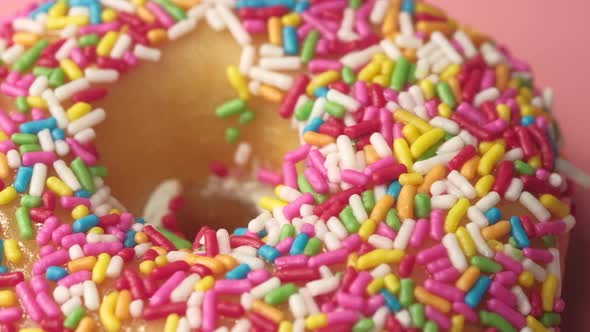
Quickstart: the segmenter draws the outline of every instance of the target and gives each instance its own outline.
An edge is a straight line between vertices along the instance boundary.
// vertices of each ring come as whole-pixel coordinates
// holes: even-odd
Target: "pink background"
[[[590,77],[590,45],[586,34],[590,27],[586,13],[590,8],[587,2],[582,0],[557,1],[513,0],[477,1],[467,0],[439,0],[435,2],[461,21],[472,25],[484,32],[491,33],[500,40],[510,46],[513,53],[526,60],[534,67],[538,84],[551,86],[555,89],[556,101],[554,112],[560,121],[562,131],[567,143],[565,153],[576,165],[590,172],[590,149],[584,146],[584,139],[590,138],[588,125],[586,121],[590,121],[590,110],[589,85],[586,79]],[[570,310],[566,313],[564,330],[568,331],[590,326],[584,316],[584,312],[590,302],[590,286],[586,278],[590,273],[590,265],[586,255],[590,246],[590,226],[587,221],[590,216],[590,208],[583,204],[585,195],[590,194],[589,190],[579,189],[576,197],[578,226],[573,234],[566,277],[567,286],[564,291]],[[0,17],[23,7],[23,2],[14,0],[0,0]]]

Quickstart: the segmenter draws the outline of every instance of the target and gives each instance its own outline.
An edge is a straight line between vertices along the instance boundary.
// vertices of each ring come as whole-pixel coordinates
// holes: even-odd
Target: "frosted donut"
[[[30,6],[0,25],[0,104],[0,206],[3,254],[0,277],[0,326],[3,331],[329,331],[547,331],[558,328],[565,303],[560,294],[568,233],[575,224],[570,202],[574,182],[588,186],[590,178],[559,155],[560,136],[552,115],[552,91],[535,88],[531,68],[489,37],[461,25],[430,4],[409,0],[301,0],[56,0]]]

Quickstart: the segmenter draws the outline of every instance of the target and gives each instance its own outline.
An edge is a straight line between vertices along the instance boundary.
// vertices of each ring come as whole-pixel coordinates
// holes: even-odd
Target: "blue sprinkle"
[[[327,94],[329,90],[327,87],[321,86],[323,87],[319,87],[314,90],[314,95],[316,98],[327,97]]]
[[[414,0],[404,0],[401,8],[403,12],[406,12],[413,15],[415,12],[415,4]]]
[[[384,297],[387,307],[393,312],[397,312],[401,311],[402,307],[398,299],[386,289],[384,287],[380,292],[383,297]]]
[[[65,268],[57,266],[51,266],[47,268],[46,273],[46,278],[49,280],[53,281],[57,281],[63,278],[68,275],[68,271]]]
[[[397,200],[398,197],[402,187],[399,181],[395,180],[397,181],[392,182],[388,188],[387,190],[387,194],[394,197]]]
[[[58,128],[54,128],[51,132],[52,138],[55,140],[63,140],[65,137],[65,133],[62,129]]]
[[[0,273],[8,273],[9,269],[8,271],[8,267],[2,265],[1,267],[0,265]]]
[[[99,224],[99,217],[93,214],[84,217],[76,220],[72,225],[72,231],[75,233],[85,232]]]
[[[89,12],[91,24],[98,24],[102,22],[102,12],[100,4],[94,3],[89,6]]]
[[[267,235],[267,231],[266,230],[262,230],[260,231],[257,233],[256,233],[259,238],[262,238],[266,236]]]
[[[534,124],[535,120],[536,119],[532,116],[528,115],[527,116],[523,116],[521,119],[521,125],[526,126],[530,126]]]
[[[88,191],[84,189],[78,189],[74,194],[74,196],[84,198],[89,198],[91,197],[91,193]]]
[[[283,41],[283,47],[286,54],[290,55],[294,55],[298,54],[299,50],[298,38],[297,33],[295,27],[289,26],[285,26],[282,31]]]
[[[54,117],[50,117],[45,119],[34,121],[27,122],[20,125],[20,131],[24,133],[33,134],[37,134],[41,131],[45,129],[54,129],[57,125],[57,121]]]
[[[280,256],[280,252],[278,250],[271,246],[267,245],[264,245],[260,247],[258,251],[258,255],[264,259],[272,263],[276,258]]]
[[[318,117],[315,117],[309,121],[308,125],[304,127],[303,132],[304,135],[307,131],[318,132],[320,127],[324,122],[325,121]]]
[[[306,245],[309,240],[309,236],[305,233],[301,233],[296,236],[296,237],[290,249],[289,254],[292,255],[302,254]]]
[[[17,192],[21,193],[25,192],[29,185],[32,175],[33,170],[32,167],[29,167],[21,166],[18,170],[15,178],[13,186]]]
[[[39,14],[46,13],[54,6],[55,2],[55,0],[51,0],[53,1],[47,1],[49,2],[40,5],[34,10],[30,13],[30,17],[33,19],[37,19],[36,18]]]
[[[144,219],[140,217],[136,217],[135,220],[135,222],[141,224],[145,224],[145,219]]]
[[[495,207],[494,207],[485,212],[485,215],[488,220],[489,224],[494,224],[498,222],[502,217],[501,210]]]
[[[228,272],[225,276],[225,278],[230,279],[236,280],[239,279],[244,279],[251,270],[251,268],[246,264],[240,264],[233,269]]]
[[[472,288],[465,296],[465,303],[473,308],[477,307],[480,302],[487,291],[491,283],[490,277],[484,275],[480,277]]]
[[[243,227],[239,228],[236,228],[234,231],[234,235],[238,236],[242,236],[246,234],[248,230],[247,228]]]
[[[307,0],[302,0],[295,5],[295,12],[299,13],[300,14],[307,10],[309,7],[309,1]]]
[[[511,234],[514,239],[519,247],[521,248],[525,248],[530,246],[530,241],[523,227],[519,217],[515,216],[510,217],[511,230]]]
[[[262,8],[276,6],[285,6],[291,9],[294,9],[296,5],[296,0],[239,0],[236,5],[236,8],[239,9],[246,7]]]
[[[130,247],[134,247],[136,243],[135,240],[135,236],[136,232],[131,230],[130,230],[125,234],[124,245],[124,246],[128,248]]]

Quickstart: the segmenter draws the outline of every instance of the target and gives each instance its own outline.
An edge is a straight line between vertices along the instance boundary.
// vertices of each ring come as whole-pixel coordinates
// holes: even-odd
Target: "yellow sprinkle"
[[[372,80],[371,79],[372,83],[385,87],[389,85],[390,78],[389,80],[388,76],[382,75],[377,75]]]
[[[447,66],[440,75],[440,79],[445,81],[452,77],[458,75],[461,70],[461,66],[458,64],[454,64]]]
[[[107,23],[116,20],[117,16],[117,12],[114,10],[110,8],[107,8],[103,10],[101,16],[103,21]]]
[[[237,92],[240,99],[245,100],[249,100],[250,94],[247,83],[245,78],[239,70],[237,66],[233,65],[227,67],[226,71],[226,75],[230,84]]]
[[[482,197],[488,194],[490,191],[495,181],[495,177],[492,174],[481,177],[476,183],[475,188],[478,194],[478,197]]]
[[[368,219],[362,223],[359,229],[358,233],[361,238],[365,241],[374,233],[377,227],[378,222],[372,219]]]
[[[72,196],[73,194],[73,190],[68,186],[60,179],[58,177],[52,176],[48,178],[47,177],[46,183],[47,187],[53,192],[59,196],[63,197],[64,196]]]
[[[504,246],[504,244],[497,240],[493,239],[487,241],[488,246],[495,251],[499,252],[503,250]]]
[[[422,174],[418,173],[405,173],[401,175],[400,174],[399,181],[401,185],[411,184],[409,185],[415,185],[417,186],[422,184],[424,180]]]
[[[108,31],[104,36],[99,42],[96,48],[96,51],[97,55],[105,57],[109,55],[119,36],[119,33],[115,31]]]
[[[542,162],[540,156],[533,156],[528,160],[528,164],[535,169],[539,169],[542,165]]]
[[[8,160],[6,155],[5,154],[0,152],[0,178],[5,180],[8,176],[12,175],[12,171],[8,164]]]
[[[457,238],[462,250],[467,257],[472,257],[472,256],[476,255],[476,249],[475,244],[471,236],[463,226],[461,226],[457,229],[456,234]]]
[[[429,100],[433,99],[436,95],[435,87],[433,83],[429,80],[425,79],[426,80],[422,80],[419,82],[419,86],[425,99]]]
[[[452,110],[450,106],[449,105],[445,103],[442,103],[438,105],[437,109],[440,116],[446,118],[450,118],[452,114]]]
[[[0,205],[4,205],[8,204],[18,197],[18,195],[15,189],[11,186],[9,186],[0,191]]]
[[[470,201],[466,198],[460,198],[455,204],[448,213],[445,220],[445,231],[449,233],[454,233],[457,229],[470,206]]]
[[[78,66],[76,63],[71,60],[66,58],[60,61],[60,66],[64,71],[69,80],[75,80],[83,77],[84,75],[82,71]]]
[[[523,271],[518,277],[518,283],[523,287],[528,288],[534,285],[535,279],[534,280],[534,275],[529,271]]]
[[[550,332],[551,330],[547,328],[533,316],[530,315],[526,317],[526,322],[528,327],[534,332]]]
[[[451,332],[462,332],[464,327],[465,319],[463,315],[453,315],[451,321],[452,321]]]
[[[164,332],[176,332],[178,325],[180,319],[178,314],[170,314],[166,319],[164,330]]]
[[[282,15],[281,22],[284,26],[296,26],[300,25],[301,21],[301,17],[298,13],[294,12],[291,13],[283,16]]]
[[[106,253],[102,253],[98,255],[97,261],[92,271],[92,279],[95,283],[100,284],[105,280],[106,276],[106,272],[111,259],[110,255]]]
[[[509,107],[505,104],[499,104],[496,108],[497,113],[500,118],[507,122],[510,122],[511,116],[511,111]]]
[[[118,291],[114,291],[109,294],[105,296],[99,310],[99,317],[102,324],[106,331],[111,332],[116,332],[120,330],[121,326],[120,320],[116,317],[114,313],[118,295]]]
[[[67,14],[68,8],[67,2],[63,1],[58,1],[48,12],[49,17],[58,17],[63,16]]]
[[[554,302],[559,280],[557,278],[553,273],[549,273],[546,278],[542,285],[542,290],[541,290],[543,310],[547,312],[553,311]]]
[[[32,328],[25,328],[19,329],[19,332],[45,332],[44,329],[40,328],[34,328],[30,327]]]
[[[79,219],[89,215],[90,211],[88,207],[85,205],[78,205],[72,210],[71,215],[73,219]]]
[[[224,267],[223,263],[216,259],[209,257],[205,256],[201,256],[194,254],[190,253],[184,257],[184,261],[188,263],[189,265],[200,264],[204,265],[212,271],[215,276],[225,271],[225,267]]]
[[[570,209],[568,205],[560,200],[554,196],[550,194],[544,194],[538,199],[544,207],[551,212],[553,216],[560,219],[564,218],[570,214]]]
[[[412,144],[413,143],[420,137],[420,132],[417,127],[411,124],[406,124],[402,130],[402,135],[404,136],[408,143]]]
[[[315,330],[321,328],[326,327],[328,323],[328,318],[327,314],[321,313],[318,314],[310,315],[305,321],[306,328],[309,330]]]
[[[154,269],[156,266],[155,262],[150,260],[145,260],[139,264],[139,269],[140,273],[146,276],[150,274]]]
[[[278,332],[292,332],[293,328],[293,324],[289,321],[284,320],[283,322],[282,320],[279,326]]]
[[[80,118],[81,117],[88,113],[92,110],[92,106],[90,104],[82,102],[77,102],[67,109],[66,114],[68,118],[68,120],[73,121]]]
[[[210,289],[214,286],[215,280],[213,276],[206,276],[195,284],[194,290],[196,291],[200,291],[204,292]]]
[[[411,124],[417,128],[420,132],[425,133],[429,131],[433,128],[429,123],[413,114],[407,111],[403,110],[396,110],[394,113],[394,118],[396,121],[400,121],[406,124]]]
[[[275,208],[277,207],[281,207],[281,208],[287,205],[287,203],[281,200],[268,196],[264,196],[260,198],[259,202],[259,206],[264,209],[271,211]]]
[[[4,240],[4,247],[5,255],[8,261],[15,264],[19,264],[22,260],[23,258],[23,254],[19,246],[17,241],[14,239],[6,239],[8,240]]]
[[[501,160],[504,155],[505,151],[505,146],[499,143],[495,143],[482,157],[478,166],[478,172],[480,176],[484,176],[490,174],[494,168],[497,162]]]
[[[100,234],[98,235],[104,234],[104,229],[102,227],[96,226],[94,227],[92,227],[88,232],[88,234]]]
[[[358,262],[359,257],[357,253],[353,252],[348,256],[346,266],[349,267],[356,267],[356,266]]]
[[[359,257],[357,262],[356,267],[361,270],[365,270],[370,269],[379,265],[384,264],[399,263],[405,254],[404,251],[396,249],[375,249]]]
[[[166,255],[164,254],[160,254],[162,255],[157,256],[154,261],[157,266],[160,267],[164,266],[168,264],[168,260]]]
[[[387,78],[390,78],[395,67],[395,62],[387,58],[383,60],[381,70],[381,75]]]
[[[374,278],[367,286],[367,293],[370,295],[374,295],[378,293],[384,286],[385,285],[384,278]]]
[[[312,96],[314,92],[317,88],[325,86],[340,79],[340,71],[331,70],[322,73],[313,78],[306,88],[306,93],[311,96]]]
[[[27,99],[27,103],[28,103],[30,107],[35,108],[43,109],[47,109],[47,102],[42,97],[36,96],[28,96]]]
[[[413,169],[413,160],[408,143],[404,138],[398,138],[394,140],[394,153],[398,161],[406,166],[409,172]]]
[[[6,141],[8,139],[8,135],[3,131],[0,130],[0,142]]]
[[[0,307],[7,307],[15,305],[17,300],[15,292],[12,290],[9,289],[5,290],[0,290]]]
[[[389,291],[394,294],[398,294],[400,287],[400,280],[395,274],[391,273],[384,277],[384,284],[388,291]]]
[[[358,79],[365,82],[370,82],[374,77],[380,73],[381,69],[381,65],[374,61],[368,64],[364,67],[362,68],[358,75]]]

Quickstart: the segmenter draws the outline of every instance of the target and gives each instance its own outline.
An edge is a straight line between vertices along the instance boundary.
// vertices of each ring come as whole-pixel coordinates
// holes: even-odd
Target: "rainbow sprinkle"
[[[18,233],[1,241],[6,264],[0,267],[0,329],[28,331],[118,331],[142,321],[163,320],[164,331],[461,331],[484,326],[490,331],[558,331],[565,304],[561,296],[561,238],[576,224],[571,212],[572,181],[588,185],[589,178],[558,156],[559,133],[551,115],[552,91],[535,89],[531,68],[493,40],[458,24],[439,9],[419,0],[56,0],[33,5],[0,25],[0,92],[15,102],[10,111],[0,110],[0,205],[14,208]],[[174,212],[183,204],[182,197],[171,195],[169,204],[154,212],[158,228],[125,211],[104,183],[106,169],[100,165],[94,144],[95,127],[106,119],[106,111],[91,105],[109,94],[103,84],[117,81],[122,73],[144,61],[159,61],[162,52],[155,45],[180,38],[200,25],[205,23],[213,30],[227,30],[243,48],[239,63],[228,67],[225,75],[237,96],[213,110],[221,118],[235,118],[243,125],[256,118],[247,101],[258,97],[277,103],[279,115],[296,123],[303,144],[285,156],[282,170],[259,169],[258,181],[275,186],[275,195],[262,197],[258,205],[265,211],[244,226],[232,231],[203,227],[192,241],[175,232]],[[238,143],[234,163],[239,167],[246,166],[253,147],[241,141],[238,127],[229,127],[225,134],[227,142]],[[214,163],[212,173],[224,177],[228,172],[226,164]],[[250,36],[267,34],[265,43],[257,45]],[[38,259],[23,249],[38,246]],[[505,207],[521,208],[518,215],[509,215]],[[34,261],[29,272],[23,262]]]

